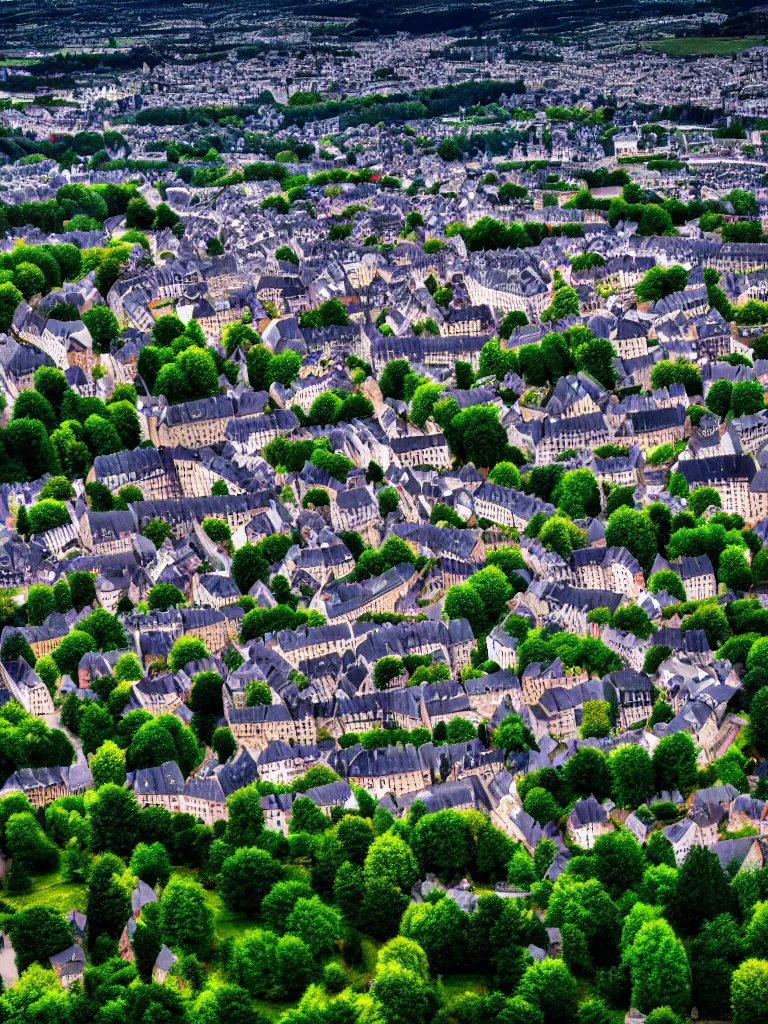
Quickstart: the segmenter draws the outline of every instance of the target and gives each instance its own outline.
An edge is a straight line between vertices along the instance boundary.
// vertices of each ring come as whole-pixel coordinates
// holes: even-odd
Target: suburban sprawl
[[[165,2],[89,10],[87,18],[15,16],[0,40],[0,1024],[684,1024],[689,1020],[768,1024],[768,15],[756,12],[661,14],[580,23],[581,28],[390,31],[299,11],[279,17]]]

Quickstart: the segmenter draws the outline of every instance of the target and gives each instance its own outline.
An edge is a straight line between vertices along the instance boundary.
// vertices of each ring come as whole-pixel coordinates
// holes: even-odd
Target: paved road
[[[48,728],[53,729],[57,729],[63,731],[74,747],[77,757],[77,761],[80,762],[85,760],[80,739],[66,728],[62,725],[60,711],[53,712],[53,714],[42,716],[42,719]]]
[[[4,949],[0,950],[0,976],[6,989],[15,984],[18,980],[19,975],[16,967],[15,954],[10,942],[10,938],[6,935]]]

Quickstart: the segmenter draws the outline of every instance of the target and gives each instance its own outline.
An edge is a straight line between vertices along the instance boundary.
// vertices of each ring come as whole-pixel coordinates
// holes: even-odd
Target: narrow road
[[[11,945],[10,937],[4,933],[4,948],[0,950],[0,977],[6,990],[17,982],[19,977],[15,959],[15,953]]]

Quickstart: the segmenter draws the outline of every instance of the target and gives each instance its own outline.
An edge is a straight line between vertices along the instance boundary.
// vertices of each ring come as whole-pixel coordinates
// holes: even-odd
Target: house
[[[528,814],[521,807],[505,819],[505,829],[510,837],[514,840],[522,843],[532,857],[543,834],[541,826]]]
[[[54,710],[52,698],[46,686],[34,670],[21,656],[16,662],[0,662],[0,679],[10,692],[12,698],[20,703],[28,713],[36,717],[53,714]]]
[[[264,705],[236,708],[225,702],[224,712],[227,723],[236,741],[251,750],[262,751],[273,741],[281,741],[285,743],[296,742],[297,737],[294,722],[285,704]]]
[[[413,565],[407,562],[396,566],[381,575],[360,582],[350,583],[341,582],[329,585],[312,601],[324,614],[329,622],[351,622],[367,612],[379,612],[396,611],[399,601],[404,597],[415,580],[417,573]]]
[[[21,768],[8,777],[0,790],[0,798],[16,792],[24,793],[34,809],[43,807],[54,800],[66,796],[80,796],[93,787],[93,779],[87,761],[81,760],[72,765],[48,768]]]
[[[645,808],[639,808],[638,810],[631,813],[624,822],[625,827],[632,833],[641,845],[645,844],[651,832],[654,820],[652,814]]]
[[[228,796],[255,781],[258,776],[257,764],[246,748],[242,749],[223,765],[213,762],[203,763],[196,773],[188,778],[179,800],[180,811],[201,819],[204,824],[211,826],[218,820],[228,821],[228,814],[226,802]]]
[[[132,920],[137,921],[143,908],[148,904],[157,902],[158,897],[154,889],[145,882],[140,879],[131,894]]]
[[[738,831],[744,827],[749,826],[757,829],[761,835],[768,835],[768,822],[766,818],[768,802],[754,798],[748,795],[739,795],[731,802],[728,821],[728,829],[731,833]]]
[[[718,841],[710,845],[709,849],[717,855],[724,872],[730,877],[743,870],[759,870],[763,868],[765,859],[762,844],[758,837],[750,836],[736,839]]]
[[[399,465],[409,467],[422,466],[441,467],[450,467],[452,460],[451,454],[442,432],[431,434],[390,438],[390,446],[394,460]]]
[[[429,771],[420,760],[418,750],[411,744],[366,750],[360,743],[333,753],[328,764],[343,778],[370,791],[377,796],[389,792],[397,797],[410,792],[417,792],[430,784],[431,780]]]
[[[574,806],[568,818],[567,825],[569,834],[573,842],[585,849],[592,849],[597,838],[612,831],[613,825],[604,807],[592,795],[587,798],[578,800]]]
[[[68,989],[76,982],[82,981],[86,962],[86,956],[81,944],[75,943],[63,951],[50,957],[49,961],[55,974],[63,988]]]
[[[747,523],[753,523],[762,518],[768,513],[768,492],[764,478],[765,470],[758,470],[753,456],[740,454],[691,459],[680,459],[677,464],[677,470],[683,475],[690,490],[700,487],[712,487],[719,493],[724,511],[741,515]]]
[[[82,945],[87,935],[87,916],[73,908],[66,916],[68,923],[71,925],[75,942]]]
[[[156,767],[141,769],[128,773],[127,784],[133,791],[141,808],[152,806],[160,806],[171,812],[179,811],[179,798],[184,789],[184,779],[176,761],[168,761]]]
[[[690,849],[695,845],[702,845],[699,827],[693,819],[687,817],[666,827],[663,831],[665,838],[671,843],[675,857],[676,863],[679,867],[683,863]]]
[[[169,972],[179,959],[168,949],[167,945],[163,944],[160,951],[157,956],[152,972],[152,982],[163,985]]]
[[[256,760],[259,778],[265,781],[277,783],[288,783],[293,779],[305,773],[308,768],[317,763],[319,756],[318,748],[309,748],[300,744],[293,745],[281,740],[271,740],[266,745],[257,755]]]
[[[653,685],[649,676],[643,672],[624,669],[606,675],[603,681],[610,684],[615,695],[615,702],[618,713],[617,726],[620,730],[625,730],[650,717],[653,709],[654,697]]]
[[[653,574],[662,570],[671,570],[680,576],[688,600],[700,600],[715,596],[717,592],[717,585],[714,571],[709,555],[704,555],[693,557],[684,556],[674,562],[668,561],[657,554],[649,575]]]
[[[535,514],[542,512],[548,517],[555,514],[554,506],[539,499],[525,494],[517,490],[490,483],[486,483],[474,493],[474,509],[476,516],[488,519],[503,526],[511,526],[523,532]]]
[[[488,658],[497,664],[503,669],[512,669],[516,663],[516,651],[518,644],[517,638],[510,635],[500,626],[496,626],[487,637]]]
[[[341,531],[355,531],[365,535],[368,528],[381,519],[378,504],[369,486],[361,486],[339,491],[336,495],[336,500],[332,502],[330,510],[332,527],[337,533]]]

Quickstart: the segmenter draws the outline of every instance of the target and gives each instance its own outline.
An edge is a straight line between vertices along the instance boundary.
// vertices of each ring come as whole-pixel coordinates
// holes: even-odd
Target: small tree
[[[265,705],[271,705],[273,702],[272,692],[270,688],[266,683],[256,680],[250,680],[247,685],[246,690],[246,707]]]
[[[401,675],[405,671],[403,663],[400,658],[394,657],[385,657],[378,660],[374,666],[373,677],[374,684],[376,688],[381,690],[386,689],[391,681]]]
[[[106,783],[110,783],[120,786],[125,785],[126,775],[126,763],[125,752],[110,740],[106,740],[89,759],[90,767],[96,789]]]
[[[582,724],[580,731],[582,739],[593,737],[604,737],[610,734],[612,726],[611,705],[606,701],[586,701],[583,706]]]

